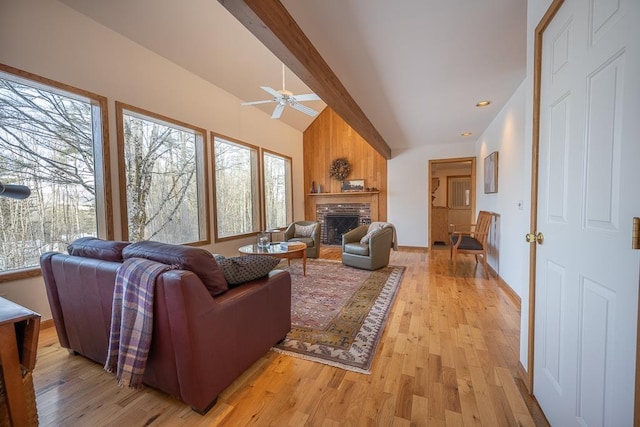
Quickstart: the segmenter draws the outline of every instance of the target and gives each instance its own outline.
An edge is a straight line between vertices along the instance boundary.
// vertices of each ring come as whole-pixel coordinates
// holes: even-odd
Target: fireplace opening
[[[359,215],[329,214],[324,217],[324,227],[326,231],[325,238],[322,243],[330,245],[338,245],[342,244],[342,235],[359,226]]]

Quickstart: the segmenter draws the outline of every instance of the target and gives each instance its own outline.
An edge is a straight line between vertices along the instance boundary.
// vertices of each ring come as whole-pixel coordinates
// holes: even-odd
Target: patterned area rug
[[[370,373],[370,367],[388,315],[406,267],[389,266],[372,272],[348,267],[337,261],[308,259],[306,269],[307,276],[303,276],[301,262],[292,262],[290,268],[284,260],[277,268],[289,271],[292,277],[292,329],[284,341],[273,348],[279,352],[361,373]]]

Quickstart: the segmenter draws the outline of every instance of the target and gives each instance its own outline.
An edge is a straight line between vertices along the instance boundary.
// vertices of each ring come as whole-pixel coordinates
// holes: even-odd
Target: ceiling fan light
[[[254,105],[266,103],[277,103],[271,116],[272,119],[278,119],[281,117],[283,110],[287,105],[301,112],[310,116],[315,116],[319,113],[310,107],[306,107],[298,102],[303,101],[310,101],[321,100],[315,93],[302,94],[297,96],[290,91],[285,89],[284,70],[284,63],[283,66],[283,87],[280,91],[267,86],[261,86],[262,89],[274,97],[268,100],[242,102],[241,105]]]

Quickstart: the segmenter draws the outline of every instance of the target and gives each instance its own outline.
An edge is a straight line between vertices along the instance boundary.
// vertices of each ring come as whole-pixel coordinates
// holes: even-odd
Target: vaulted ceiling
[[[370,135],[351,124],[380,151],[386,145],[393,153],[425,145],[473,141],[487,126],[525,77],[526,23],[526,0],[493,0],[489,1],[379,0],[281,0],[281,3],[333,73],[336,82],[320,76],[329,86],[338,84],[345,98],[352,99],[374,132]],[[239,102],[270,98],[259,86],[282,89],[281,62],[289,65],[286,74],[286,89],[298,94],[311,92],[309,75],[299,69],[304,60],[296,66],[282,50],[271,52],[266,46],[278,42],[260,41],[219,3],[262,3],[254,0],[145,0],[60,0],[69,6],[238,97]],[[301,131],[307,128],[314,118],[287,107],[280,120]],[[311,108],[322,110],[326,100],[335,110],[336,97],[327,94],[323,101],[304,102]],[[270,115],[274,104],[264,104],[245,108],[258,108]],[[492,100],[490,107],[478,108],[474,105],[481,100]],[[472,132],[471,137],[460,136],[464,132]],[[277,1],[270,0],[265,2],[280,5]],[[296,71],[302,79],[292,73],[289,68]]]

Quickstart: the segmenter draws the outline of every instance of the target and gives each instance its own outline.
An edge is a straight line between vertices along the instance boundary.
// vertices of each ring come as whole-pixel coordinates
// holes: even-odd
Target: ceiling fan
[[[284,109],[287,105],[310,116],[315,116],[319,113],[317,111],[299,103],[306,101],[316,101],[321,99],[314,93],[299,95],[295,95],[291,92],[285,89],[285,68],[283,63],[282,66],[282,90],[277,91],[270,87],[265,86],[261,86],[262,89],[274,97],[272,99],[266,100],[247,102],[240,103],[243,105],[252,105],[276,102],[277,104],[272,114],[271,118],[276,119],[280,118]]]

